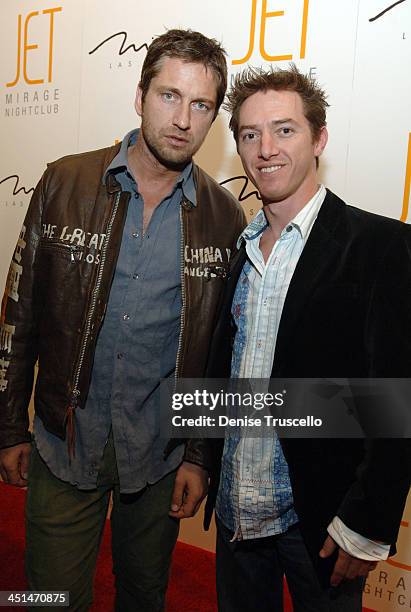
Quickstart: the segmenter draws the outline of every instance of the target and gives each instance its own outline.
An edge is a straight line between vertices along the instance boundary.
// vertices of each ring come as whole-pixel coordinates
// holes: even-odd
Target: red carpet
[[[169,586],[167,596],[167,612],[216,612],[215,576],[215,555],[207,551],[179,542],[174,553]],[[24,575],[24,507],[25,491],[0,483],[0,557],[1,561],[0,582],[0,590],[23,590],[27,588]],[[108,520],[98,558],[95,582],[93,612],[105,612],[113,609],[114,597],[114,582],[111,570],[110,527]],[[292,607],[287,594],[285,612],[292,612]],[[2,607],[2,610],[17,610],[22,608]]]
[[[215,573],[215,555],[210,552],[179,542],[174,553],[167,598],[167,612],[216,612]],[[27,588],[24,575],[24,507],[25,491],[0,483],[0,557],[1,561],[0,590],[23,590]],[[114,582],[111,568],[110,525],[108,520],[98,558],[95,582],[93,612],[102,612],[113,610],[114,596]],[[2,608],[1,610],[18,610],[19,608]],[[291,612],[291,606],[286,611]]]

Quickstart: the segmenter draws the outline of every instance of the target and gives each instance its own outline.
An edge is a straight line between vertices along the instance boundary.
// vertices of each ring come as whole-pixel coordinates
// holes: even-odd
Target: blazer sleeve
[[[375,281],[370,300],[364,339],[368,357],[370,378],[402,378],[411,379],[411,227],[398,223],[390,241],[386,241],[386,247],[375,272]],[[364,459],[357,471],[357,478],[349,490],[337,514],[350,529],[370,539],[379,540],[389,544],[395,544],[410,485],[411,461],[411,439],[378,438],[365,440],[366,450]],[[392,408],[387,404],[386,408],[388,419]],[[411,419],[411,408],[407,415],[407,419]]]

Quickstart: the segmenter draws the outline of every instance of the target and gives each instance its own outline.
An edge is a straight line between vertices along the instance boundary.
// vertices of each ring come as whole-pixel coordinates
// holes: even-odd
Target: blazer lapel
[[[297,265],[288,290],[282,314],[277,338],[273,369],[273,375],[281,369],[283,351],[286,349],[301,313],[315,288],[320,284],[327,281],[327,275],[330,275],[338,255],[341,251],[341,238],[338,234],[343,210],[342,201],[327,190],[327,195],[325,199]]]
[[[246,252],[244,239],[241,246],[230,262],[229,276],[227,288],[227,296],[231,306],[231,304],[237,284],[240,275],[244,265],[247,257]]]

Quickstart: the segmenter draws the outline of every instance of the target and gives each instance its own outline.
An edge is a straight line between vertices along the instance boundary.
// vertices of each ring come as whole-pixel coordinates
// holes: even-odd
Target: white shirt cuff
[[[339,547],[352,556],[363,560],[372,561],[386,560],[389,557],[390,545],[377,542],[364,537],[348,528],[337,515],[330,524],[327,530],[329,534]]]

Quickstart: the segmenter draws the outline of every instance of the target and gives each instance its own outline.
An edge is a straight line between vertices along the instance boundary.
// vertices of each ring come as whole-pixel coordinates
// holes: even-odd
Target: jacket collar
[[[121,190],[121,186],[116,177],[117,173],[121,171],[126,171],[131,172],[128,165],[127,148],[135,143],[139,134],[139,129],[135,129],[128,132],[120,143],[111,148],[112,155],[103,173],[102,181],[106,186],[107,190],[110,195]],[[195,184],[193,173],[194,162],[190,162],[184,169],[178,179],[176,184],[180,182],[183,194],[183,199],[190,202],[193,206],[197,206]]]

